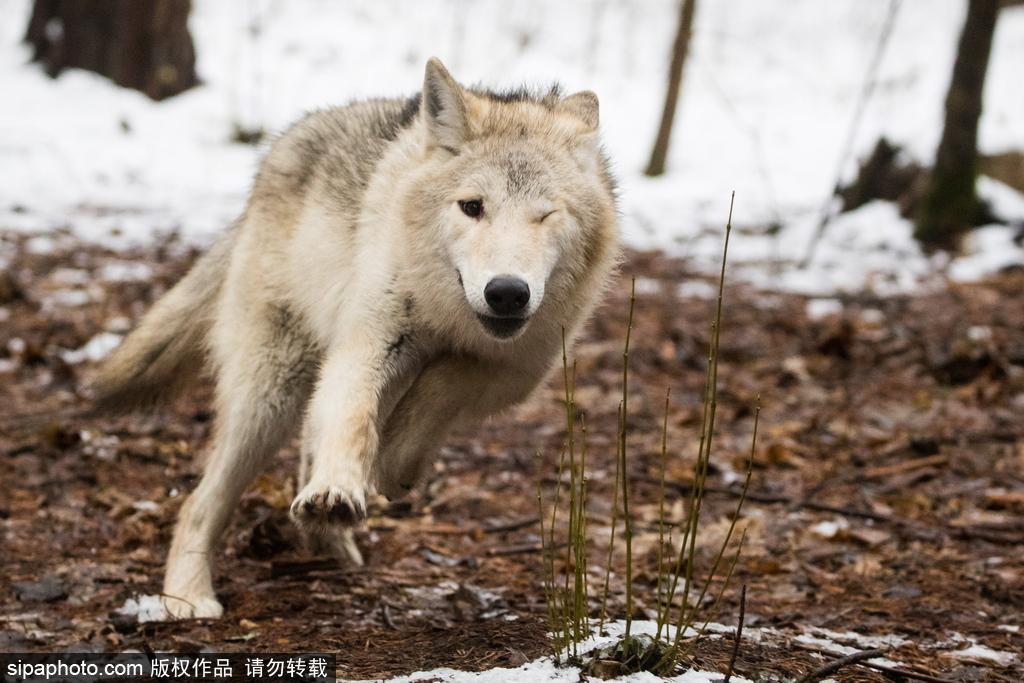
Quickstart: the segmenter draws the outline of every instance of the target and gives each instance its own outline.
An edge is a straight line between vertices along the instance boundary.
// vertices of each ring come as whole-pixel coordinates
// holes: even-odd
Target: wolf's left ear
[[[571,115],[586,126],[585,132],[575,134],[570,142],[572,155],[581,169],[587,172],[595,172],[600,168],[601,162],[600,146],[598,137],[599,113],[599,103],[597,95],[591,91],[580,91],[561,100],[556,106],[557,110]]]
[[[467,109],[462,89],[437,58],[431,58],[426,66],[422,98],[422,109],[431,143],[455,154],[468,137]]]
[[[592,130],[597,130],[599,123],[599,101],[597,95],[591,91],[580,91],[565,98],[559,102],[558,109],[572,115],[584,123]]]

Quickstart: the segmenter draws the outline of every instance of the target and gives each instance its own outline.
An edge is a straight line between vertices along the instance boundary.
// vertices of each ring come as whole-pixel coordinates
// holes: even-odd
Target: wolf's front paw
[[[220,618],[223,614],[223,607],[216,598],[207,596],[201,597],[176,597],[169,595],[164,595],[161,600],[169,618],[174,620],[181,619],[191,619]]]
[[[320,527],[337,524],[349,526],[355,525],[366,517],[366,491],[358,486],[345,487],[338,485],[324,485],[314,481],[309,482],[296,497],[291,506],[290,513],[293,520],[302,527]]]

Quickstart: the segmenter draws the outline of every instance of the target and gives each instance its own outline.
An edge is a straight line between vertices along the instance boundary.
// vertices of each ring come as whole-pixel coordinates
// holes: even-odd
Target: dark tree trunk
[[[666,97],[659,129],[645,174],[649,176],[663,175],[664,171],[676,108],[681,88],[683,72],[688,53],[696,5],[696,0],[681,0],[680,15],[676,37],[673,46]]]
[[[157,101],[177,94],[197,84],[194,47],[187,27],[191,0],[36,0],[25,39],[34,47],[33,60],[42,64],[49,75],[56,76],[67,68],[77,67],[100,73],[122,86],[138,90]]]
[[[945,248],[954,246],[958,235],[973,225],[979,212],[975,183],[977,172],[977,153],[976,148],[978,124],[982,109],[982,95],[992,41],[1000,6],[1000,0],[969,0],[967,15],[960,38],[951,80],[945,103],[945,122],[929,186],[917,215],[915,236],[929,246]]]

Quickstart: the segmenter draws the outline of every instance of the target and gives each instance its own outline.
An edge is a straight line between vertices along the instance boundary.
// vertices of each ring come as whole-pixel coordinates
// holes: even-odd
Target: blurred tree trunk
[[[975,188],[977,169],[977,130],[982,108],[982,95],[993,36],[1000,7],[1000,0],[969,0],[967,15],[960,38],[950,84],[945,103],[945,121],[930,182],[916,218],[915,236],[927,245],[946,248],[954,246],[956,237],[974,224],[980,208]]]
[[[77,67],[100,73],[122,86],[138,90],[157,101],[179,93],[197,84],[194,47],[187,27],[191,0],[36,0],[25,38],[34,48],[33,60],[42,64],[49,75],[56,76],[67,68]]]
[[[681,0],[679,22],[672,52],[666,97],[659,129],[645,174],[649,176],[658,176],[664,173],[666,160],[676,108],[680,92],[684,67],[688,53],[696,5],[696,0]]]

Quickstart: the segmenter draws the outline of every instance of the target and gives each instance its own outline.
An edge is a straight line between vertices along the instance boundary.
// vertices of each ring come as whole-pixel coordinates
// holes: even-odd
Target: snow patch
[[[49,311],[55,307],[72,308],[83,306],[91,302],[92,298],[87,290],[83,289],[61,289],[53,292],[43,300],[42,305],[43,310]]]
[[[480,672],[468,672],[445,668],[423,671],[382,681],[373,679],[382,683],[412,683],[418,681],[453,683],[507,683],[512,680],[518,683],[576,683],[582,679],[579,667],[567,666],[557,666],[551,657],[544,657],[515,668],[496,668]],[[716,683],[722,680],[722,673],[696,670],[690,670],[676,676],[667,678],[644,672],[608,679],[620,683],[653,683],[666,681],[670,683]],[[587,653],[618,640],[624,632],[625,625],[622,621],[606,624],[607,636],[594,636],[581,643],[579,648],[581,653]],[[657,627],[654,621],[633,621],[631,631],[635,635],[653,635]],[[732,628],[715,624],[709,626],[709,631],[722,631],[733,632]],[[751,683],[748,679],[734,675],[731,680],[741,683]],[[696,635],[696,631],[688,631],[686,635]],[[671,636],[676,635],[673,628]],[[348,683],[357,683],[349,679]]]
[[[688,280],[681,283],[677,286],[677,293],[680,298],[715,299],[718,294],[718,288],[710,283],[703,280]]]
[[[964,254],[950,263],[949,268],[950,277],[957,281],[971,281],[979,279],[991,273],[1015,266],[1019,267],[1024,266],[1024,246],[1016,241],[1017,231],[1009,226],[993,225],[979,228],[968,234],[963,241]]]
[[[636,293],[642,295],[658,295],[661,291],[661,284],[659,280],[645,277],[637,277],[634,282]]]
[[[849,522],[844,518],[838,517],[831,521],[822,521],[810,527],[810,531],[814,534],[825,539],[831,539],[836,537],[843,531],[849,529]]]
[[[79,349],[63,351],[60,355],[64,362],[72,365],[86,361],[99,362],[108,356],[120,343],[122,339],[121,335],[108,332],[104,332],[96,335]]]
[[[1018,656],[1013,653],[995,650],[984,645],[975,643],[965,648],[947,653],[949,656],[961,659],[983,660],[993,662],[1003,666],[1008,666],[1017,661]]]
[[[853,643],[862,648],[893,648],[908,644],[911,640],[896,634],[890,634],[883,636],[869,636],[851,631],[840,632],[818,627],[809,627],[807,631],[817,637],[826,639],[834,644],[843,643]]]
[[[153,269],[145,263],[122,261],[106,263],[99,271],[99,277],[104,280],[113,282],[134,281],[142,281],[149,280],[153,275]]]
[[[816,230],[822,204],[832,191],[836,163],[887,6],[852,0],[796,3],[780,22],[777,6],[755,0],[703,4],[698,13],[666,176],[652,180],[642,174],[662,105],[667,52],[676,27],[676,3],[567,3],[442,0],[353,0],[341,4],[310,0],[256,4],[247,11],[216,0],[195,0],[191,20],[201,85],[159,104],[90,72],[72,69],[51,80],[30,58],[21,36],[31,11],[31,0],[4,0],[0,39],[0,77],[11,105],[0,110],[0,228],[39,233],[71,228],[77,236],[118,248],[152,242],[158,234],[179,233],[187,242],[204,245],[241,213],[261,148],[231,142],[233,126],[280,131],[307,110],[369,96],[410,94],[420,89],[425,58],[437,53],[460,80],[503,86],[561,80],[568,90],[591,88],[602,98],[602,133],[622,186],[622,231],[629,246],[667,250],[712,273],[717,270],[730,191],[736,189],[732,262],[734,275],[762,286],[822,296],[869,287],[884,295],[940,282],[945,263],[925,256],[912,238],[913,227],[891,203],[875,202],[833,219],[810,262],[801,266]],[[962,3],[906,0],[901,9],[855,144],[856,155],[864,156],[881,134],[906,146],[908,155],[929,163],[940,133],[946,87],[963,16]],[[981,153],[1017,148],[1024,136],[1017,65],[1024,61],[1024,12],[1003,12],[994,41],[979,135]],[[1011,229],[995,226],[978,233],[969,254],[950,263],[953,279],[973,279],[1024,260]],[[981,177],[978,191],[1004,219],[1024,219],[1024,196],[993,180]],[[41,235],[27,240],[30,253],[47,255],[67,248],[60,237]],[[142,271],[115,272],[111,279],[143,277]],[[848,180],[856,170],[852,159],[842,171]],[[352,68],[372,58],[373,69]],[[475,30],[462,31],[456,14]]]
[[[47,236],[35,236],[26,241],[25,248],[29,254],[44,255],[53,253],[56,249],[56,244],[54,240]]]
[[[127,599],[124,605],[115,612],[121,616],[135,617],[139,623],[168,621],[169,616],[159,595],[143,595]]]
[[[437,681],[447,683],[504,683],[511,680],[520,683],[545,683],[576,682],[581,680],[579,668],[569,666],[558,667],[551,657],[544,657],[515,668],[496,668],[481,672],[466,672],[445,668],[423,671],[385,680],[380,683],[413,683],[417,681]],[[843,655],[870,648],[895,648],[911,642],[901,635],[868,636],[852,632],[838,632],[820,628],[809,628],[795,640],[831,652]],[[658,680],[673,683],[721,683],[722,673],[696,670],[690,670],[670,678],[661,678],[649,673],[641,673],[609,679],[621,683],[653,683]],[[591,637],[579,645],[580,653],[587,653],[617,641],[623,635],[625,624],[620,621],[606,625],[607,635]],[[744,629],[743,638],[752,642],[787,641],[787,634],[770,627]],[[705,638],[730,637],[735,631],[734,627],[713,623],[708,625]],[[631,631],[634,635],[653,635],[657,627],[654,621],[633,621]],[[894,667],[902,667],[899,663],[878,656],[870,661]],[[734,675],[733,680],[749,683],[748,679]],[[686,637],[697,635],[693,629],[686,631]],[[669,637],[675,637],[675,629],[670,629]]]
[[[80,269],[63,267],[55,270],[50,277],[54,282],[65,285],[87,285],[92,279],[91,275],[86,271]]]
[[[808,317],[815,319],[823,318],[843,312],[843,304],[839,299],[831,298],[814,298],[807,301],[806,309]]]

